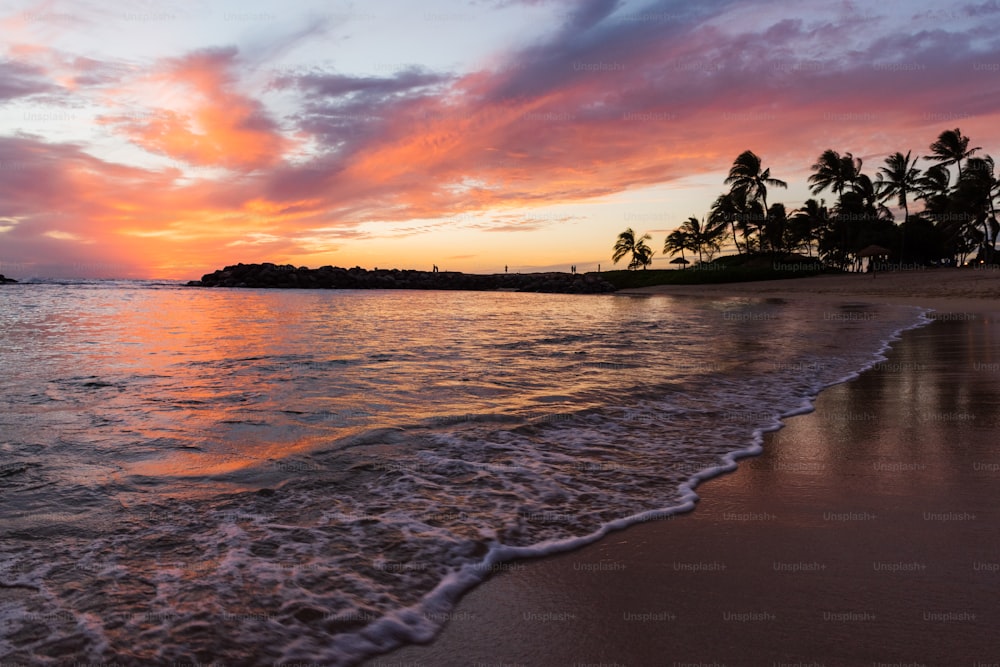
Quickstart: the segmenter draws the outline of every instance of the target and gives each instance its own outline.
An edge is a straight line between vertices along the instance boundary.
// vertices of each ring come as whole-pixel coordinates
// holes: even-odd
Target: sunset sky
[[[686,217],[705,215],[736,155],[750,148],[791,188],[768,195],[794,209],[806,198],[809,167],[826,147],[861,155],[871,176],[891,151],[923,153],[942,130],[958,127],[977,145],[1000,159],[1000,0],[769,1],[489,0],[406,2],[167,0],[105,3],[77,0],[35,3],[0,2],[0,273],[19,278],[48,276],[194,278],[229,263],[264,261],[296,264],[492,271],[610,267],[614,237],[627,226],[654,234],[653,248]],[[668,266],[658,252],[653,267]]]

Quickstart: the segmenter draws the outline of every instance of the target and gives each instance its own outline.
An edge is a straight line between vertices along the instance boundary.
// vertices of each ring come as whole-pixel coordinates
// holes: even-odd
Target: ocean
[[[64,284],[23,284],[0,287],[0,662],[35,664],[352,664],[403,644],[433,639],[459,595],[517,558],[573,549],[633,523],[663,519],[694,507],[697,482],[735,468],[737,459],[759,453],[763,432],[781,427],[780,417],[809,411],[816,393],[873,365],[900,332],[929,321],[920,309],[851,303],[840,306],[768,299],[716,299],[527,293],[208,289],[136,280]]]

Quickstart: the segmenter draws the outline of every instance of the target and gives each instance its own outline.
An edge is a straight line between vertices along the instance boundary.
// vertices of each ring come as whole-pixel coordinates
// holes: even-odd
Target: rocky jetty
[[[613,292],[616,288],[597,274],[541,273],[470,274],[443,271],[437,272],[391,269],[368,270],[357,267],[349,269],[327,266],[314,269],[269,263],[253,264],[240,263],[204,275],[201,280],[188,282],[187,286],[213,287],[324,289],[392,289],[461,290],[538,292],[583,294]]]
[[[4,275],[0,274],[0,284],[13,284],[18,282],[17,280],[9,278],[6,278]]]

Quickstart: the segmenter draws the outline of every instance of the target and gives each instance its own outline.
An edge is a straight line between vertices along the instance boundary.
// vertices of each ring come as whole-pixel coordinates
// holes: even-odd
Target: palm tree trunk
[[[737,238],[735,223],[735,219],[731,219],[730,223],[734,244],[737,250],[738,254],[742,254],[742,250],[739,245]]]
[[[989,226],[989,219],[984,222],[984,230],[989,241],[989,260],[991,264],[995,253],[996,239],[991,237],[988,230]],[[991,196],[989,203],[990,203],[990,210],[992,219],[996,220],[996,210]]]
[[[906,230],[905,226],[908,221],[908,207],[904,191],[903,195],[904,221],[901,231],[900,265],[904,262],[905,252],[905,236]],[[901,265],[900,269],[902,269]]]

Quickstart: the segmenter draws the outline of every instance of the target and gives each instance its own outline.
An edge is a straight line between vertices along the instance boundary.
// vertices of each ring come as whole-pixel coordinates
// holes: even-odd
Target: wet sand
[[[978,310],[984,307],[983,301],[1000,300],[1000,271],[989,269],[945,268],[870,274],[853,274],[827,275],[781,280],[709,285],[667,285],[621,290],[617,294],[634,295],[710,296],[753,296],[821,299],[831,301],[849,299],[923,306],[943,311],[966,310]]]
[[[925,290],[922,303],[937,308],[936,322],[905,333],[878,367],[820,394],[813,413],[787,419],[785,429],[767,435],[762,456],[742,461],[737,472],[710,480],[697,489],[701,499],[694,513],[634,526],[583,549],[542,559],[511,563],[461,600],[443,632],[428,646],[410,646],[368,662],[374,666],[521,665],[683,666],[916,665],[1000,665],[1000,340],[1000,303],[965,293],[971,284],[946,284],[938,277],[938,290],[898,286],[895,294],[852,295],[833,283],[805,288],[786,284],[765,296],[901,301],[903,290]],[[642,292],[748,295],[754,292],[732,285]],[[976,284],[982,294],[1000,281]]]

